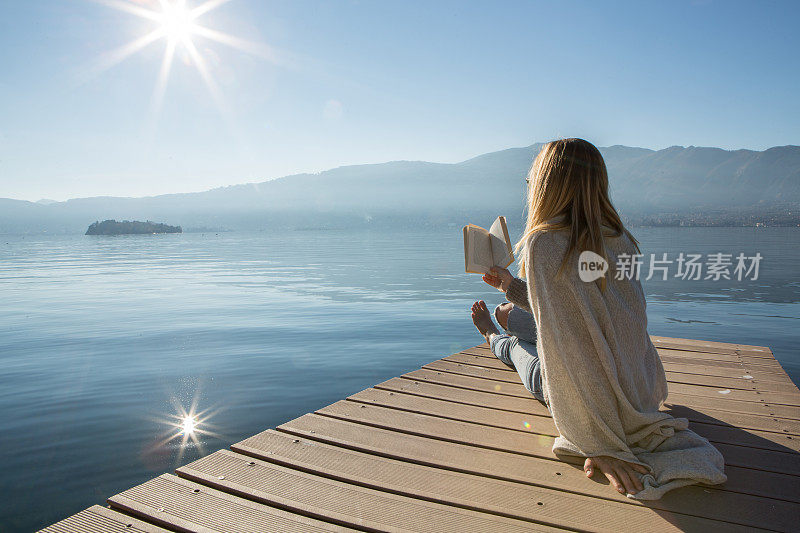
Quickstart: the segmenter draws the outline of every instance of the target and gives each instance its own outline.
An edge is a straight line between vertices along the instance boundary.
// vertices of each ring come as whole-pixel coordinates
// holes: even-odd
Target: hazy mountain
[[[108,219],[151,220],[182,226],[190,231],[192,227],[239,229],[279,226],[312,227],[359,223],[395,223],[410,224],[451,222],[460,224],[478,214],[506,213],[511,218],[521,217],[526,173],[541,144],[485,154],[456,164],[404,161],[342,167],[315,174],[299,174],[268,181],[220,188],[198,193],[174,194],[140,198],[95,197],[48,203],[0,199],[0,232],[82,232],[94,221]],[[708,213],[764,213],[796,211],[800,204],[800,146],[776,147],[760,151],[677,146],[658,151],[621,146],[600,148],[608,166],[613,200],[625,216],[644,220],[653,216],[689,214],[700,217]]]

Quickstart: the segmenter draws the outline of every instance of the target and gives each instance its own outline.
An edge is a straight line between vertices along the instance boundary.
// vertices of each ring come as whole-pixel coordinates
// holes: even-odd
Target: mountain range
[[[171,194],[140,198],[106,197],[77,198],[61,202],[46,201],[32,202],[0,198],[0,233],[83,233],[91,222],[108,219],[151,220],[191,228],[211,230],[265,229],[275,227],[312,228],[364,224],[461,224],[478,216],[508,213],[510,219],[518,221],[522,216],[526,171],[543,144],[492,152],[455,164],[414,161],[396,161],[379,164],[345,166],[314,174],[298,174],[262,182],[223,187],[196,193]],[[760,151],[678,146],[655,150],[617,145],[600,148],[608,167],[612,199],[629,223],[662,224],[739,225],[764,221],[786,225],[800,224],[800,146],[779,146]]]

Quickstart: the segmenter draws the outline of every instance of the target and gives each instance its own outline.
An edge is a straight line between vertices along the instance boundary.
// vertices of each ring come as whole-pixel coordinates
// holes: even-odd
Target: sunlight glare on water
[[[196,425],[196,422],[194,418],[190,416],[185,416],[182,422],[182,427],[184,435],[190,435],[194,433]]]

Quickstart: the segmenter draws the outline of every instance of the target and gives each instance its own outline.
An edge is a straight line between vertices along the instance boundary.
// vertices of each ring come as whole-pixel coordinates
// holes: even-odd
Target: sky
[[[630,2],[326,1],[214,0],[193,23],[218,33],[191,34],[189,46],[178,40],[167,76],[163,62],[170,40],[161,36],[115,65],[120,48],[164,27],[162,22],[130,13],[136,9],[161,10],[158,0],[0,0],[0,197],[34,201],[105,195],[141,196],[202,190],[346,165],[401,160],[456,162],[487,152],[563,137],[583,137],[600,146],[619,144],[657,149],[675,145],[762,150],[775,145],[800,144],[800,32],[796,32],[800,3],[713,1]],[[200,6],[204,0],[186,0],[188,9]]]

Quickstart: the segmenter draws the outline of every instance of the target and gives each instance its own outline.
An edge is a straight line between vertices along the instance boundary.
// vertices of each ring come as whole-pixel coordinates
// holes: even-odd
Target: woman
[[[658,411],[667,395],[667,382],[661,361],[648,335],[644,293],[636,275],[615,269],[616,261],[639,253],[637,242],[624,227],[608,196],[608,178],[604,160],[595,145],[580,139],[563,139],[546,144],[534,161],[528,176],[527,225],[517,247],[520,279],[514,278],[508,270],[495,267],[482,279],[505,293],[509,303],[495,309],[495,317],[508,334],[499,334],[483,300],[472,306],[472,320],[497,357],[517,369],[526,387],[550,409],[558,434],[552,450],[557,454],[584,458],[584,472],[591,478],[599,469],[618,491],[639,499],[658,499],[668,490],[699,482],[714,484],[725,482],[723,457],[708,441],[688,429],[688,420]],[[579,255],[586,250],[598,255],[609,266],[605,275],[593,281],[582,281],[579,274]]]

